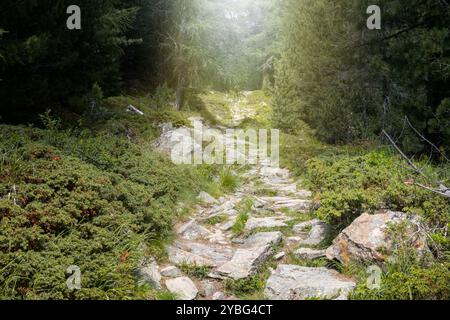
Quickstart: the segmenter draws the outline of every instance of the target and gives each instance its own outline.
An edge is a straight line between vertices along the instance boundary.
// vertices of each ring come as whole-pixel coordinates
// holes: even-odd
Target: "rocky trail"
[[[269,276],[265,279],[264,298],[274,300],[331,299],[347,299],[349,294],[356,286],[355,281],[346,277],[332,269],[321,267],[306,267],[293,263],[293,258],[306,262],[322,258],[335,259],[345,263],[347,259],[365,258],[371,254],[373,259],[377,258],[375,253],[378,246],[389,245],[383,232],[388,221],[405,218],[400,214],[388,212],[360,217],[361,223],[351,226],[335,239],[332,246],[325,250],[321,245],[329,236],[329,227],[324,222],[310,217],[316,204],[311,200],[312,192],[301,188],[300,183],[293,178],[289,170],[271,166],[269,161],[259,161],[257,165],[251,166],[241,177],[241,186],[233,193],[217,199],[204,192],[198,196],[199,204],[195,207],[195,212],[188,220],[180,222],[175,226],[176,240],[167,248],[168,260],[158,266],[154,259],[147,263],[141,272],[145,279],[158,288],[168,290],[181,300],[206,299],[211,300],[238,299],[226,290],[226,282],[244,280],[257,276],[263,270],[269,270]],[[170,136],[172,131],[168,128],[157,143],[158,148],[168,151],[171,147]],[[235,225],[238,220],[242,220],[241,204],[248,202],[251,206],[246,212],[242,230],[236,234]],[[181,270],[202,270],[202,277],[191,276]],[[235,123],[242,121],[241,113],[234,111]]]
[[[283,259],[290,254],[298,255],[301,259],[314,259],[326,256],[324,251],[310,248],[322,242],[326,236],[327,229],[325,224],[317,220],[308,221],[290,226],[289,222],[294,221],[293,216],[285,212],[307,215],[312,204],[310,191],[298,189],[296,182],[292,180],[288,170],[268,166],[262,163],[247,172],[246,181],[236,193],[216,200],[203,192],[200,196],[203,205],[198,206],[196,213],[188,222],[180,223],[176,228],[178,237],[174,244],[168,248],[170,267],[185,264],[210,267],[209,279],[195,283],[185,277],[178,277],[180,272],[175,273],[176,278],[167,280],[169,290],[180,295],[183,299],[193,299],[197,297],[208,299],[227,298],[223,292],[223,281],[227,279],[238,280],[255,276],[263,264],[270,259],[278,261],[278,267],[268,279],[264,294],[269,299],[302,299],[315,297],[330,298],[344,298],[355,285],[352,281],[340,276],[334,271],[323,268],[310,268],[284,264]],[[233,237],[232,228],[239,214],[235,207],[244,199],[253,199],[252,209],[244,228],[244,236]],[[253,191],[257,182],[277,194],[273,196],[256,196]],[[219,216],[226,217],[224,221],[216,225],[209,225],[204,222]],[[285,234],[295,234],[289,237]]]

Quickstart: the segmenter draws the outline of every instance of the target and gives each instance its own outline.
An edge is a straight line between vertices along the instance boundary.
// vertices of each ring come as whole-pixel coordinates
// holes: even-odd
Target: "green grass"
[[[183,273],[190,277],[196,278],[199,279],[206,279],[211,270],[211,267],[205,266],[200,266],[184,263],[179,265],[178,266]]]
[[[212,225],[216,225],[224,222],[228,220],[228,216],[224,214],[222,214],[208,219],[204,222],[207,224]]]
[[[219,176],[220,185],[224,191],[224,192],[229,193],[234,192],[237,188],[239,185],[239,178],[237,174],[233,172],[233,170],[229,167],[224,167]]]
[[[246,224],[250,216],[254,202],[254,199],[250,197],[247,197],[243,199],[235,206],[235,208],[239,213],[235,222],[232,228],[231,229],[232,232],[235,237],[243,234],[245,227]]]
[[[249,214],[246,212],[241,212],[237,217],[236,221],[235,222],[231,229],[232,232],[235,237],[242,234],[244,232],[245,226],[249,218]]]

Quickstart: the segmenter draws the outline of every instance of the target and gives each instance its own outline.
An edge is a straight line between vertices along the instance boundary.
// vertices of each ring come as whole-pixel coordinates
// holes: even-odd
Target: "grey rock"
[[[309,211],[313,203],[309,200],[294,198],[283,196],[284,197],[277,196],[279,197],[263,197],[259,198],[266,203],[266,207],[269,207],[274,210],[288,209],[293,211],[297,211],[304,212]]]
[[[352,281],[345,278],[334,270],[323,268],[311,268],[294,265],[287,265],[281,264],[269,278],[266,285],[265,294],[270,300],[303,300],[312,298],[333,299],[347,297],[350,292],[355,288],[356,284]]]
[[[211,261],[215,265],[220,265],[230,260],[234,253],[234,249],[227,245],[222,244],[204,243],[189,241],[178,241],[176,244],[179,248],[193,255]]]
[[[225,296],[224,293],[220,292],[216,292],[215,294],[214,292],[212,299],[215,300],[225,300]]]
[[[196,254],[194,254],[172,246],[167,248],[168,258],[171,263],[178,265],[183,264],[187,264],[201,266],[206,266],[213,267],[217,265],[213,260],[208,259]]]
[[[303,240],[305,239],[301,237],[291,236],[293,237],[289,237],[286,239],[289,244],[296,244],[302,241]]]
[[[220,228],[223,231],[227,231],[231,230],[235,223],[237,219],[235,216],[234,218],[233,218],[226,222],[221,225]]]
[[[282,217],[273,217],[253,218],[253,217],[249,219],[248,220],[246,224],[245,229],[250,231],[254,229],[261,228],[274,228],[287,227],[286,223],[287,219]]]
[[[169,277],[174,278],[182,276],[182,272],[175,266],[168,266],[160,271],[161,275],[165,277]]]
[[[215,273],[220,277],[235,279],[235,280],[249,277],[255,275],[258,269],[273,253],[273,246],[280,243],[282,239],[282,235],[281,232],[262,232],[264,233],[259,233],[247,239],[241,247],[235,253],[232,259],[217,269]]]
[[[275,260],[279,260],[283,259],[286,255],[286,252],[282,251],[284,252],[281,252],[275,255],[274,258]]]
[[[219,203],[218,200],[213,197],[207,193],[203,191],[198,195],[197,199],[202,202],[206,204],[217,204]]]
[[[259,266],[263,264],[271,254],[271,247],[258,247],[260,248],[248,249],[238,249],[232,259],[232,260],[226,263],[215,272],[221,277],[234,279],[236,280],[245,278],[255,275]]]
[[[326,254],[329,259],[336,259],[345,264],[355,261],[368,261],[383,262],[389,260],[389,254],[393,249],[393,245],[387,231],[390,224],[394,225],[403,222],[407,223],[406,235],[410,240],[409,247],[414,249],[420,257],[429,253],[429,249],[427,245],[426,237],[416,217],[409,217],[404,213],[384,210],[372,215],[367,213],[363,214],[354,221],[350,226],[343,230],[333,242],[333,245],[327,249]]]
[[[190,240],[194,240],[202,238],[205,238],[210,235],[210,231],[206,228],[198,224],[198,222],[194,219],[182,225],[177,228],[177,232],[183,239]]]
[[[309,233],[313,225],[320,224],[321,222],[320,220],[316,219],[308,221],[307,221],[294,225],[293,228],[294,233],[300,234],[304,234],[305,232]]]
[[[198,143],[197,143],[193,137],[193,130],[187,127],[175,128],[171,129],[166,125],[161,135],[153,144],[156,149],[171,156],[182,162],[182,160],[190,160],[194,151],[197,150],[202,151],[202,146]],[[173,151],[178,151],[174,153]]]
[[[301,248],[296,251],[295,250],[294,256],[300,259],[307,260],[312,260],[327,256],[326,255],[326,250],[316,250],[308,248]]]
[[[137,268],[135,272],[138,279],[138,282],[142,283],[146,283],[157,289],[161,289],[161,275],[158,269],[159,268],[156,262],[153,258],[148,258],[141,262],[139,267]]]
[[[176,294],[177,298],[180,300],[194,300],[198,294],[198,290],[192,280],[187,277],[180,277],[178,278],[166,280],[166,286],[168,290],[172,293]]]
[[[330,232],[330,227],[326,223],[319,220],[312,220],[298,224],[293,227],[293,231],[299,235],[303,237],[307,234],[306,238],[299,243],[302,245],[318,245],[327,238]],[[307,230],[309,227],[311,231],[307,232]]]
[[[202,290],[201,291],[201,295],[204,297],[211,297],[216,291],[216,287],[214,283],[212,281],[208,280],[205,280],[200,282]]]
[[[268,246],[272,246],[280,244],[282,240],[282,236],[283,236],[281,232],[277,231],[278,232],[261,232],[253,235],[246,239],[241,247],[242,248],[251,248]]]

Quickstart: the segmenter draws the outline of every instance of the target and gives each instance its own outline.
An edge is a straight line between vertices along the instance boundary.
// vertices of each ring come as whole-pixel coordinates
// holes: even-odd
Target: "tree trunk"
[[[178,111],[181,110],[184,104],[184,77],[180,75],[178,78],[178,82],[177,86],[176,95],[175,109]]]

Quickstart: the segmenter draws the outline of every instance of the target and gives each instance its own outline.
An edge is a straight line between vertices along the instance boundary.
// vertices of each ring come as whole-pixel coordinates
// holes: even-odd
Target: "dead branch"
[[[427,176],[413,163],[411,159],[410,160],[403,151],[399,148],[395,142],[385,130],[382,130],[382,132],[387,138],[391,144],[399,153],[408,163],[414,170],[415,172],[430,180],[428,176]]]
[[[437,151],[438,151],[447,162],[450,162],[450,159],[434,144],[421,134],[412,124],[407,116],[406,115],[405,119],[407,123],[414,132],[422,139],[429,144]]]
[[[405,153],[399,148],[395,142],[385,130],[382,130],[382,132],[387,138],[392,145],[400,154],[407,162],[414,171],[424,177],[429,181],[433,180],[430,178],[421,171],[412,161],[409,157],[407,157]],[[450,199],[450,189],[445,186],[441,185],[440,188],[441,190],[436,189],[414,182],[414,185],[420,187],[436,194],[438,194],[447,198]]]

